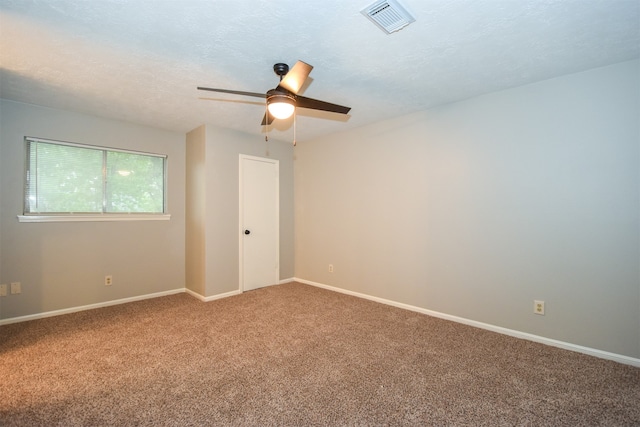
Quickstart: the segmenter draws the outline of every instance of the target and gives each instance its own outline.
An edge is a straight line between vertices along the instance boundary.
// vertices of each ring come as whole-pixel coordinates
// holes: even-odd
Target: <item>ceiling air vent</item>
[[[416,20],[397,0],[383,0],[381,1],[377,1],[361,10],[361,13],[367,17],[386,33],[390,34],[399,30]]]

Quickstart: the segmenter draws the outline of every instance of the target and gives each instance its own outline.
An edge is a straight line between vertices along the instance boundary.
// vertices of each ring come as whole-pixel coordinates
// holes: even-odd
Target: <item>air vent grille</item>
[[[415,21],[415,19],[397,0],[381,0],[383,1],[378,1],[364,8],[361,13],[367,17],[386,33],[390,34],[401,29]]]

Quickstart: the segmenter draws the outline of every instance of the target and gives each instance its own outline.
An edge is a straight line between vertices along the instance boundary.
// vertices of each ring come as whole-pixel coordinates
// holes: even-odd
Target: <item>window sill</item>
[[[65,214],[63,215],[18,215],[17,217],[19,222],[29,223],[40,222],[87,222],[110,221],[158,221],[170,220],[171,214]]]

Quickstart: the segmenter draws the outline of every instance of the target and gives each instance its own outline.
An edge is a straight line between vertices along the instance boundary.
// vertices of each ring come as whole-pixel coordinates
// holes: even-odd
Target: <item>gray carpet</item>
[[[182,294],[0,327],[0,426],[146,425],[161,426],[215,425],[284,426],[344,425],[531,426],[640,425],[640,369],[463,325],[297,283],[268,287],[206,304]]]

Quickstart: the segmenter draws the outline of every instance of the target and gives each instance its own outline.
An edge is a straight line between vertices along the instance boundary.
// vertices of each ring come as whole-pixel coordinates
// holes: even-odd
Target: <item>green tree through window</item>
[[[26,192],[25,197],[25,214],[98,213],[164,213],[165,203],[165,184],[166,156],[109,149],[30,138],[26,138],[27,148]]]
[[[107,163],[106,196],[108,212],[163,212],[164,196],[164,158],[120,152],[107,152]]]

